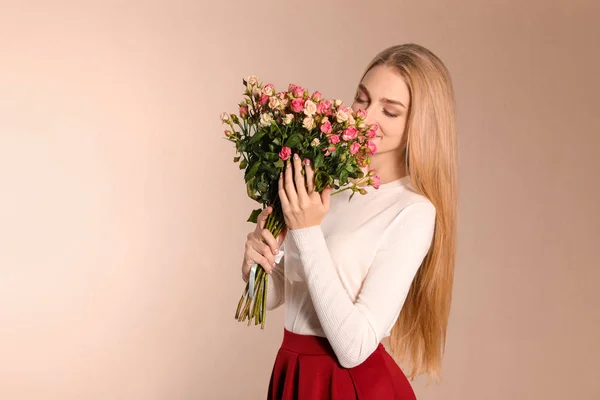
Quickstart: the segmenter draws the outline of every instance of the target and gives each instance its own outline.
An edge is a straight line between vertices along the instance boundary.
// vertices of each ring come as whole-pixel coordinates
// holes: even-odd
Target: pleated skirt
[[[374,353],[358,366],[351,368],[344,368],[339,364],[327,338],[296,334],[284,329],[284,338],[276,357],[268,389],[268,400],[416,400],[414,392],[406,376],[381,344],[377,348]]]

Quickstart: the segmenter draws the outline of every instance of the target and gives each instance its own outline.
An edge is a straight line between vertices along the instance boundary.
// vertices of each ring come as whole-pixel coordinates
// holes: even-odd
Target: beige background
[[[349,102],[363,68],[377,52],[387,46],[410,41],[426,45],[444,59],[452,73],[457,93],[460,132],[460,197],[459,244],[455,291],[444,370],[446,382],[427,387],[421,378],[413,384],[420,400],[599,399],[600,265],[599,110],[600,72],[598,5],[597,1],[312,1],[178,1],[28,2],[0,1],[0,399],[88,400],[263,399],[274,357],[282,334],[283,310],[270,313],[265,332],[234,322],[233,313],[243,286],[239,270],[245,236],[252,226],[244,222],[254,205],[245,195],[241,174],[232,162],[233,148],[223,137],[218,115],[240,101],[241,78],[255,73],[281,87],[292,81]]]

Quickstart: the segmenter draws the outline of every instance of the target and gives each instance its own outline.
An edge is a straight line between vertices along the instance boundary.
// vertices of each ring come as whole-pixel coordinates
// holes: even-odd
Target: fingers
[[[284,174],[284,182],[283,182],[286,195],[290,205],[292,209],[297,209],[298,201],[298,196],[294,182],[292,162],[288,162]]]
[[[304,162],[304,167],[306,179],[307,191],[308,195],[311,195],[314,191],[315,187],[314,186],[314,170],[313,170],[309,159],[305,159]]]
[[[257,218],[257,230],[261,230],[264,229],[268,215],[272,212],[272,208],[273,207],[269,206],[261,212]]]
[[[270,274],[275,265],[274,255],[272,254],[269,246],[265,245],[260,252],[251,246],[247,246],[245,254],[244,263],[244,270],[250,271],[251,265],[255,263],[261,266],[266,272]]]
[[[282,211],[284,211],[284,213],[289,209],[290,205],[289,200],[286,193],[284,185],[284,175],[283,171],[280,175],[278,183],[278,191],[282,207]]]
[[[300,202],[308,199],[306,184],[306,179],[303,173],[303,166],[300,158],[298,154],[294,154],[293,160],[294,174],[295,186],[298,198]]]
[[[273,255],[277,255],[279,252],[279,245],[277,241],[271,232],[267,229],[263,229],[261,232],[261,237],[263,240],[269,247]]]

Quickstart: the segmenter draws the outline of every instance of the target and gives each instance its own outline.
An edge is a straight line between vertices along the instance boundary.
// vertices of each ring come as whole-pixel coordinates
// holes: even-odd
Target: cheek
[[[382,134],[388,138],[401,139],[404,133],[405,122],[403,118],[399,117],[395,119],[386,118],[380,122],[382,123],[379,124]]]

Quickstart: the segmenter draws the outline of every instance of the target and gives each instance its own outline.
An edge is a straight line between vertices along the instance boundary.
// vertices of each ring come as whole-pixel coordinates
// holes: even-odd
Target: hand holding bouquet
[[[244,177],[248,196],[262,204],[263,208],[272,205],[273,211],[268,216],[265,227],[277,238],[285,227],[285,223],[278,194],[278,178],[293,154],[298,154],[301,158],[310,160],[314,170],[313,183],[314,191],[320,193],[326,188],[338,189],[348,184],[350,179],[356,180],[343,189],[331,194],[339,193],[345,190],[352,190],[351,198],[357,193],[366,194],[363,184],[378,188],[379,180],[374,171],[363,172],[370,162],[370,156],[375,153],[376,147],[372,140],[376,135],[378,126],[366,124],[366,110],[355,111],[345,106],[338,100],[331,101],[324,99],[318,91],[310,95],[308,91],[292,83],[286,92],[276,92],[272,84],[263,85],[254,75],[243,81],[245,88],[243,101],[239,105],[239,115],[223,113],[220,120],[228,126],[225,131],[226,139],[235,144],[236,154],[233,162],[239,162],[240,169],[245,169]],[[266,297],[268,289],[268,278],[262,267],[254,266],[250,279],[239,302],[235,316],[241,322],[247,318],[249,325],[253,319],[264,328],[266,313]],[[262,208],[253,211],[247,221],[256,223]]]

